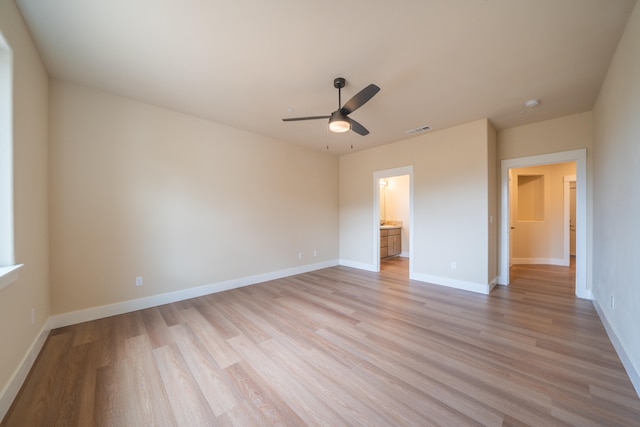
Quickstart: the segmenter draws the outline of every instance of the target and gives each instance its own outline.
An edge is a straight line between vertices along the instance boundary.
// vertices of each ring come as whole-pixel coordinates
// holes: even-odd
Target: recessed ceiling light
[[[525,106],[528,108],[532,108],[536,107],[540,104],[540,100],[538,99],[530,99],[525,102]]]

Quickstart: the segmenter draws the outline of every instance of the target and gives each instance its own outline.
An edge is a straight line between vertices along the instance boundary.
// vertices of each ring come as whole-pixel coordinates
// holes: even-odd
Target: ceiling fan
[[[329,119],[329,130],[336,133],[346,132],[352,130],[362,136],[369,134],[368,130],[358,122],[347,116],[352,112],[359,108],[367,102],[380,91],[380,88],[374,84],[369,85],[359,92],[341,107],[341,89],[345,87],[346,81],[343,77],[334,78],[334,87],[338,89],[338,109],[329,115],[323,116],[314,116],[294,118],[283,118],[282,121],[301,121],[306,120]]]

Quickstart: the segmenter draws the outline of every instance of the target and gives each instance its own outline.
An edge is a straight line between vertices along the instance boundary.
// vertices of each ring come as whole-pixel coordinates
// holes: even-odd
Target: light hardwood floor
[[[498,287],[488,296],[408,280],[406,259],[398,258],[384,261],[379,275],[340,266],[52,331],[21,392],[1,426],[70,426],[361,425],[373,426],[560,425],[593,426],[640,425],[640,403],[591,303],[574,298],[571,269],[551,266],[514,266],[512,286]]]

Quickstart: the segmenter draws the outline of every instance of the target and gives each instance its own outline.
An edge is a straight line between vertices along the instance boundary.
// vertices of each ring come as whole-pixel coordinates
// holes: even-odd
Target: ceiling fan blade
[[[359,108],[367,102],[380,91],[380,88],[374,84],[370,84],[350,99],[340,110],[343,114],[347,115]]]
[[[363,136],[369,134],[369,131],[363,126],[358,122],[353,119],[349,118],[349,119],[351,123],[351,130]]]
[[[306,117],[288,118],[284,118],[281,120],[286,122],[289,121],[297,121],[312,120],[323,119],[327,119],[331,117],[332,116],[328,115],[326,116],[312,116]]]

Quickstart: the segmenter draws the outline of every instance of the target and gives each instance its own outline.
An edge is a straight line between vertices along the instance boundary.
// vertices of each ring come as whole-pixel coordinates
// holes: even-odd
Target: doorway
[[[564,239],[565,243],[564,252],[566,255],[566,261],[567,265],[576,258],[576,233],[577,229],[576,224],[577,220],[576,205],[576,177],[570,175],[564,177],[563,197],[564,201]]]
[[[509,170],[510,178],[510,246],[511,264],[528,264],[569,266],[569,211],[565,192],[566,180],[572,176],[575,181],[576,162],[566,162],[511,169]]]
[[[413,166],[396,168],[378,171],[373,174],[373,232],[373,265],[376,272],[380,272],[381,238],[381,226],[383,222],[391,222],[395,224],[401,224],[401,257],[408,258],[409,268],[409,277],[412,277],[413,229]],[[394,182],[400,185],[395,189],[401,193],[392,196]],[[390,206],[393,200],[397,201],[402,206]]]
[[[591,291],[587,289],[586,278],[586,196],[587,192],[586,165],[586,149],[549,154],[505,160],[501,161],[501,209],[500,234],[499,283],[503,285],[509,285],[509,271],[511,255],[511,218],[512,212],[509,188],[512,183],[509,179],[509,173],[510,169],[559,163],[576,162],[576,266],[575,295],[581,298],[593,299]]]

